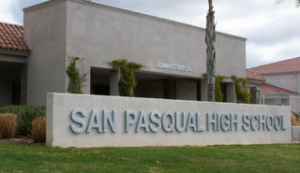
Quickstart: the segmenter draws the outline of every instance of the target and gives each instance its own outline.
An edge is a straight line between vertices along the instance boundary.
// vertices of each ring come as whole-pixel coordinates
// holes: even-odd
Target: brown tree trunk
[[[216,61],[215,54],[216,56],[215,49],[215,40],[216,36],[215,32],[214,13],[212,4],[212,0],[208,0],[209,6],[209,10],[207,16],[206,31],[206,35],[205,40],[207,47],[206,51],[207,57],[207,70],[208,90],[208,101],[214,102],[215,100],[215,85],[214,87],[215,79],[215,65]]]

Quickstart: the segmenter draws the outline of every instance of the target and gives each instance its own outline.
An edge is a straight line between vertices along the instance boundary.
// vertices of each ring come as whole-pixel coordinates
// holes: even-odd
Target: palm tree
[[[215,45],[215,40],[216,36],[215,31],[214,14],[212,3],[212,0],[208,0],[209,5],[209,9],[206,19],[207,17],[206,30],[206,35],[205,40],[207,47],[206,51],[207,57],[207,72],[208,92],[208,101],[214,102],[215,100],[215,85],[214,87],[215,79],[215,64],[216,60]]]
[[[297,5],[295,6],[300,7],[300,0],[296,0]]]
[[[296,4],[297,8],[300,7],[300,0],[296,0],[297,6]],[[284,1],[286,0],[277,0],[278,3],[279,1],[279,3]]]

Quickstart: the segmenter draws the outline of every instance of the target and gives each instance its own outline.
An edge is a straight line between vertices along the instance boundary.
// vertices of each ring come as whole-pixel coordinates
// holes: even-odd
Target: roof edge
[[[96,2],[84,0],[50,0],[45,2],[28,7],[27,7],[22,10],[27,11],[28,11],[36,7],[44,5],[48,3],[60,2],[65,1],[70,1],[78,3],[86,3],[84,4],[103,6],[101,7],[106,8],[112,10],[129,14],[133,14],[142,16],[147,18],[151,18],[153,19],[162,21],[177,25],[179,25],[205,31],[206,29],[201,27],[185,23],[180,22],[173,20],[160,17],[152,15],[134,11],[122,8],[112,6]],[[217,31],[216,30],[216,34],[224,36],[230,37],[244,41],[248,40],[247,39],[247,38],[230,34],[225,33]]]
[[[0,54],[12,55],[17,56],[21,56],[26,57],[30,55],[31,51],[29,50],[14,50],[10,49],[0,48]]]

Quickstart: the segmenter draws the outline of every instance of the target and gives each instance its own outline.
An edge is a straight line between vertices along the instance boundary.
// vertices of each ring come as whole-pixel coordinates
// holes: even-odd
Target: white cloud
[[[8,0],[3,0],[1,1],[0,12],[0,21],[10,23],[14,23],[15,21],[14,22],[14,17],[12,13],[11,14],[11,9],[13,2],[14,1]]]
[[[3,0],[1,1],[0,12],[0,21],[3,22],[21,24],[23,24],[23,8],[47,1],[48,0]]]
[[[300,53],[299,49],[300,45],[299,38],[295,38],[283,43],[280,43],[266,46],[262,46],[258,44],[252,43],[248,43],[247,46],[247,68],[249,68],[261,65],[267,64],[292,58],[297,57],[300,55]]]
[[[300,51],[299,46],[300,37],[299,33],[300,27],[299,17],[300,9],[296,9],[294,2],[277,3],[273,0],[266,0],[262,1],[258,0],[249,1],[241,0],[238,3],[237,0],[231,0],[232,3],[228,6],[229,0],[225,0],[221,3],[225,9],[227,7],[231,10],[220,9],[219,12],[217,30],[227,33],[233,34],[247,38],[247,68],[281,60],[300,56]]]

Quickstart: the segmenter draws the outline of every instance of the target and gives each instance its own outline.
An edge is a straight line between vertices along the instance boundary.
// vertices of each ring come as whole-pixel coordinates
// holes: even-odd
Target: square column
[[[260,90],[256,87],[251,87],[250,92],[250,103],[255,104],[259,104],[260,94]]]
[[[26,105],[27,103],[27,64],[23,64],[21,68],[20,86],[20,104],[22,105]]]
[[[200,90],[201,94],[200,93],[201,96],[201,101],[208,101],[208,87],[207,80],[205,79],[201,79],[200,88],[201,86],[201,92]]]
[[[226,83],[226,102],[232,103],[236,103],[237,102],[236,97],[235,87],[235,83]]]
[[[111,71],[110,74],[110,95],[116,96],[120,96],[119,90],[119,86],[120,76],[121,78],[120,70],[116,71]]]
[[[176,80],[174,79],[169,78],[171,79],[165,79],[163,82],[163,98],[168,99],[176,99]]]

